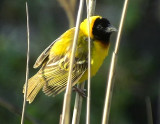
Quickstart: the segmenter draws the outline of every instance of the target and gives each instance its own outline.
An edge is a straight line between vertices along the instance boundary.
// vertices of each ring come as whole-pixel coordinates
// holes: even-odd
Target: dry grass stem
[[[122,29],[124,21],[124,16],[125,18],[128,2],[128,0],[125,0],[122,13],[120,22],[119,27],[118,33],[116,41],[115,49],[112,55],[112,58],[109,72],[109,76],[107,84],[108,84],[107,87],[106,95],[105,100],[103,114],[102,120],[102,124],[108,124],[109,117],[110,107],[111,100],[113,87],[113,80],[115,68],[117,57],[118,50],[120,42],[121,32],[122,34]]]
[[[75,20],[74,22],[75,11],[76,3],[77,0],[58,0],[58,1],[62,7],[65,11],[67,15],[69,22],[69,26],[72,27],[73,27],[75,23],[74,24]]]
[[[76,96],[74,109],[72,121],[72,124],[79,124],[81,109],[82,104],[82,100],[83,98],[77,93],[76,92]],[[87,9],[87,17],[89,20],[89,16],[92,16],[94,12],[95,8],[95,2],[96,2],[95,0],[91,0],[90,3],[91,3],[89,7],[89,3],[88,5],[89,1],[86,0],[87,6],[88,4]],[[87,107],[88,109],[87,108],[87,113],[86,115],[87,115],[86,119],[87,117],[86,121],[89,122],[90,118],[90,114],[87,114],[89,113],[90,113],[90,88],[90,83],[87,83],[89,84],[88,88],[89,90],[86,90],[89,92],[88,95],[89,93],[88,97],[87,97],[89,102],[87,102]],[[90,82],[90,76],[91,78],[90,74],[91,76],[90,69],[91,71],[90,64],[90,52],[88,53],[89,58],[88,62],[89,60],[88,67],[89,67],[88,71],[90,72],[88,72],[89,76],[88,74],[89,82]],[[84,89],[84,85],[86,84],[82,83],[77,86],[81,89]],[[89,37],[88,42],[89,40],[89,45],[87,46],[89,46],[88,50],[90,51],[90,36]],[[90,29],[90,27],[87,28]],[[88,9],[89,8],[91,9]]]
[[[80,3],[78,12],[76,26],[74,38],[72,49],[71,57],[70,62],[70,66],[68,80],[66,91],[64,97],[63,109],[62,114],[62,118],[61,123],[64,124],[69,124],[70,122],[70,107],[71,95],[72,79],[72,75],[73,65],[75,57],[76,46],[79,32],[79,28],[81,20],[82,13],[84,0],[80,0]]]
[[[30,49],[29,51],[30,41],[29,26],[29,20],[28,5],[26,1],[26,9],[27,23],[27,58],[26,71],[26,75],[25,86],[25,90],[24,97],[23,106],[21,120],[21,124],[25,123],[24,122],[24,118],[26,103],[26,99],[28,84],[29,70],[29,57]]]
[[[152,108],[151,101],[149,97],[146,97],[146,106],[147,114],[148,124],[153,124],[152,110]]]
[[[86,120],[86,124],[90,124],[90,104],[91,100],[90,102],[91,94],[91,46],[90,31],[90,21],[91,23],[90,16],[91,16],[93,15],[95,10],[96,0],[86,0],[87,8],[87,13],[88,27],[88,35],[89,33],[88,38],[88,78],[87,93],[87,105]]]
[[[89,13],[89,16],[93,16],[95,12],[96,2],[96,0],[86,0],[86,4],[87,4],[89,9],[87,10],[88,12],[86,13]]]
[[[74,108],[72,119],[72,124],[79,124],[80,120],[81,111],[83,98],[80,94],[79,96],[79,93],[76,93],[76,96]],[[84,83],[78,84],[77,87],[81,89],[84,89],[85,81]]]
[[[90,103],[91,91],[91,87],[90,89],[91,85],[91,46],[90,31],[90,20],[91,22],[90,18],[91,14],[90,16],[90,11],[91,9],[89,8],[93,6],[90,6],[91,2],[91,0],[86,0],[87,9],[87,13],[88,27],[87,26],[88,30],[88,35],[89,33],[88,38],[88,75],[87,90],[87,105],[86,109],[87,107],[86,116],[86,124],[90,124]]]

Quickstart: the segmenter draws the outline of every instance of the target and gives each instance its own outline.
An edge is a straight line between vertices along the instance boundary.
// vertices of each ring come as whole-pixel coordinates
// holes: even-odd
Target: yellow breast
[[[109,44],[103,44],[102,42],[98,41],[93,41],[93,46],[91,47],[93,47],[91,55],[91,76],[94,76],[97,72],[102,64],[105,58],[108,54],[109,46]],[[88,79],[88,70],[87,70],[79,81],[79,83],[83,82]]]

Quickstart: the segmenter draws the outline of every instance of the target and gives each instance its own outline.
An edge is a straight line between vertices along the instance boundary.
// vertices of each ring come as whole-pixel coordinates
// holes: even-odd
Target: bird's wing
[[[37,59],[33,67],[34,68],[38,68],[38,67],[46,62],[45,60],[48,59],[49,56],[53,57],[51,56],[53,55],[50,55],[55,53],[50,53],[50,51],[53,45],[57,42],[61,42],[62,39],[65,39],[65,37],[69,37],[67,38],[71,40],[70,41],[74,40],[72,39],[73,37],[75,28],[72,28],[70,29],[63,34],[49,45],[40,55]]]
[[[65,56],[56,56],[51,60],[47,62],[45,66],[42,67],[40,72],[46,82],[46,83],[43,88],[43,92],[47,95],[49,96],[53,95],[54,96],[58,94],[63,91],[66,87],[68,78],[69,70],[70,58],[67,57],[67,53]],[[73,66],[72,79],[72,85],[75,85],[82,76],[86,71],[88,67],[87,66],[87,55],[82,55],[83,54],[82,52],[81,57],[79,58],[75,58],[75,61]]]
[[[49,55],[50,50],[55,42],[61,38],[59,38],[57,39],[50,44],[40,55],[37,59],[33,67],[34,68],[38,68],[41,64],[42,66],[42,64],[44,61]]]

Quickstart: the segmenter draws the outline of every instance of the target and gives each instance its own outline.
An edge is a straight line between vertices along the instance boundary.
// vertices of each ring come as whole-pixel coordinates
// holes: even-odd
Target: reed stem
[[[79,28],[81,20],[82,13],[83,9],[83,6],[84,0],[80,0],[79,8],[78,12],[76,25],[74,39],[72,49],[71,57],[70,62],[70,66],[68,80],[66,91],[64,96],[64,100],[62,114],[61,124],[69,124],[70,122],[70,108],[71,94],[72,88],[71,90],[72,86],[72,76],[73,66],[75,55],[77,41],[79,32]]]
[[[128,0],[125,0],[124,3],[123,9],[120,22],[119,27],[118,33],[115,46],[115,49],[112,55],[111,63],[110,65],[109,76],[107,84],[108,84],[107,87],[105,98],[104,108],[103,111],[102,124],[108,124],[110,109],[111,100],[112,96],[113,85],[113,81],[115,69],[117,58],[118,50],[120,42],[120,38],[122,33],[122,29],[124,21],[124,19],[126,14],[128,2]]]
[[[28,84],[29,70],[29,60],[30,48],[29,50],[30,46],[30,37],[29,22],[29,18],[28,5],[26,1],[26,9],[27,23],[27,58],[26,69],[26,73],[25,88],[24,97],[23,106],[21,118],[21,124],[24,124],[24,119],[26,104],[26,100],[27,92]]]

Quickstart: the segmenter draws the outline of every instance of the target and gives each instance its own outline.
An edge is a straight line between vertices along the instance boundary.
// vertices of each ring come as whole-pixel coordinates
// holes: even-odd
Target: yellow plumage
[[[70,60],[71,53],[72,49],[72,45],[74,36],[75,28],[71,28],[63,34],[48,47],[44,50],[35,63],[34,68],[40,67],[41,66],[40,70],[34,76],[29,79],[28,83],[27,96],[27,100],[30,104],[33,101],[39,91],[43,88],[43,92],[47,95],[50,96],[54,96],[58,94],[63,91],[66,87],[68,76]],[[79,35],[77,45],[75,56],[75,61],[73,69],[72,78],[73,86],[74,84],[82,82],[87,79],[88,70],[88,62],[87,64],[88,58],[88,37],[87,24],[87,20],[85,20],[81,23],[80,28]],[[95,26],[98,24],[102,25],[103,28],[104,26],[103,21],[98,22],[99,20],[103,20],[102,17],[98,16],[92,16],[91,19],[90,29],[91,35],[90,33],[92,43],[91,44],[91,76],[95,75],[98,70],[99,69],[108,53],[109,45],[109,40],[103,41],[104,38],[99,38],[103,32],[99,33],[100,29]],[[107,38],[111,36],[107,33],[108,37],[104,36]],[[109,21],[107,20],[109,22],[104,22],[110,25]],[[106,28],[107,31],[107,28],[109,25]]]

